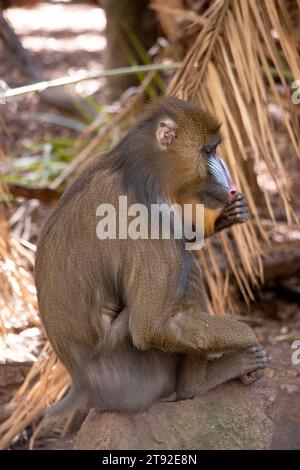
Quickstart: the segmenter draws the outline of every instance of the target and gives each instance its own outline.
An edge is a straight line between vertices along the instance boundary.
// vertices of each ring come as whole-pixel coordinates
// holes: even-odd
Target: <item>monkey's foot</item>
[[[242,372],[239,377],[243,384],[249,385],[264,376],[263,369],[265,369],[270,361],[270,359],[267,354],[265,350],[262,346],[255,346],[250,348],[249,348],[242,352],[237,354],[240,355],[240,365]]]
[[[204,393],[213,388],[234,379],[240,379],[245,384],[251,384],[254,380],[254,376],[262,371],[270,361],[264,348],[259,345],[244,350],[231,352],[223,355],[219,359],[203,361],[199,360],[199,364],[195,363],[193,367],[192,374],[184,374],[183,371],[179,375],[176,394],[178,400],[190,399],[197,394]],[[262,376],[257,376],[256,380]]]
[[[249,217],[249,211],[247,201],[243,193],[237,193],[237,195],[232,203],[225,206],[220,215],[216,221],[215,226],[215,231],[219,231],[232,225],[239,223],[243,223],[247,221]]]

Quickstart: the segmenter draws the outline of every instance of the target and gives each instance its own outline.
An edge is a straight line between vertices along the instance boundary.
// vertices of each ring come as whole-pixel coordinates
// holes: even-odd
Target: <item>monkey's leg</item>
[[[226,354],[220,358],[211,362],[205,359],[195,355],[189,355],[185,357],[181,366],[179,374],[176,394],[178,399],[185,399],[190,398],[199,393],[203,393],[230,380],[238,378],[242,378],[251,372],[263,370],[269,362],[269,359],[266,352],[262,346],[256,346],[247,349]]]
[[[232,225],[239,223],[243,223],[247,221],[249,217],[249,211],[247,201],[243,193],[238,193],[233,202],[225,206],[220,215],[216,221],[215,226],[215,232],[220,231]]]

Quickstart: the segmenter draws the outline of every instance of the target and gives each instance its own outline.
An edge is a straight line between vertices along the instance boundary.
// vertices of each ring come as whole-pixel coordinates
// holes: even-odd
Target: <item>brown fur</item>
[[[205,208],[204,211],[204,218],[205,236],[210,236],[214,234],[215,232],[215,225],[216,221],[219,217],[221,214],[221,209],[217,210],[213,210]]]

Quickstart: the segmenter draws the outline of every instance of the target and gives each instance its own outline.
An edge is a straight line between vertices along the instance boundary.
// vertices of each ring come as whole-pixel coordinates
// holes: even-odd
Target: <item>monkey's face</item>
[[[236,195],[237,189],[232,180],[226,164],[218,153],[217,149],[222,140],[219,131],[220,126],[213,116],[196,107],[186,109],[161,117],[157,126],[156,137],[161,149],[166,154],[166,178],[173,194],[177,195],[179,200],[192,200],[204,204],[205,208],[212,210],[222,209],[227,203],[231,203]]]

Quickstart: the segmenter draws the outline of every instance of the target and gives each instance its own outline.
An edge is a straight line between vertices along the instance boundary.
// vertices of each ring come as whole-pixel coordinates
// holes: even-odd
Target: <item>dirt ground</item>
[[[260,293],[260,298],[253,307],[251,313],[251,318],[254,322],[252,326],[264,345],[271,359],[270,367],[266,370],[266,375],[276,391],[277,399],[275,410],[274,433],[272,447],[274,449],[300,449],[300,364],[293,364],[292,359],[292,355],[295,350],[292,347],[293,342],[300,338],[300,307],[299,298],[297,302],[292,302],[278,295],[275,290]],[[257,317],[261,322],[260,326],[254,323]]]
[[[54,78],[83,69],[98,70],[102,67],[103,50],[105,46],[104,30],[105,26],[105,18],[102,9],[88,5],[70,5],[69,4],[43,4],[33,10],[15,9],[10,10],[7,15],[25,45],[36,57],[47,79]],[[267,375],[277,392],[278,397],[273,444],[273,449],[300,449],[300,365],[292,365],[293,341],[300,338],[300,295],[298,278],[288,280],[291,289],[281,285],[269,285],[257,294],[257,301],[251,305],[249,316],[250,322],[272,358],[271,364],[267,371]],[[45,112],[56,114],[57,110],[48,107],[35,96],[18,97],[5,106],[5,115],[6,131],[2,132],[0,144],[8,154],[14,154],[27,142],[33,142],[37,139],[44,140],[54,135],[66,137],[75,135],[77,131],[65,128],[59,125],[39,122],[36,117]],[[0,367],[0,405],[6,402],[22,381],[30,365],[23,362],[20,366]],[[22,85],[27,82],[0,45],[0,76],[11,88]],[[95,90],[100,98],[105,84],[104,80],[85,82],[73,88],[76,92],[86,94]],[[39,444],[43,448],[62,449],[73,448],[73,436],[63,440],[59,438]],[[298,161],[292,164],[292,183],[295,188],[294,194],[300,204],[299,180],[300,174],[300,165]]]

